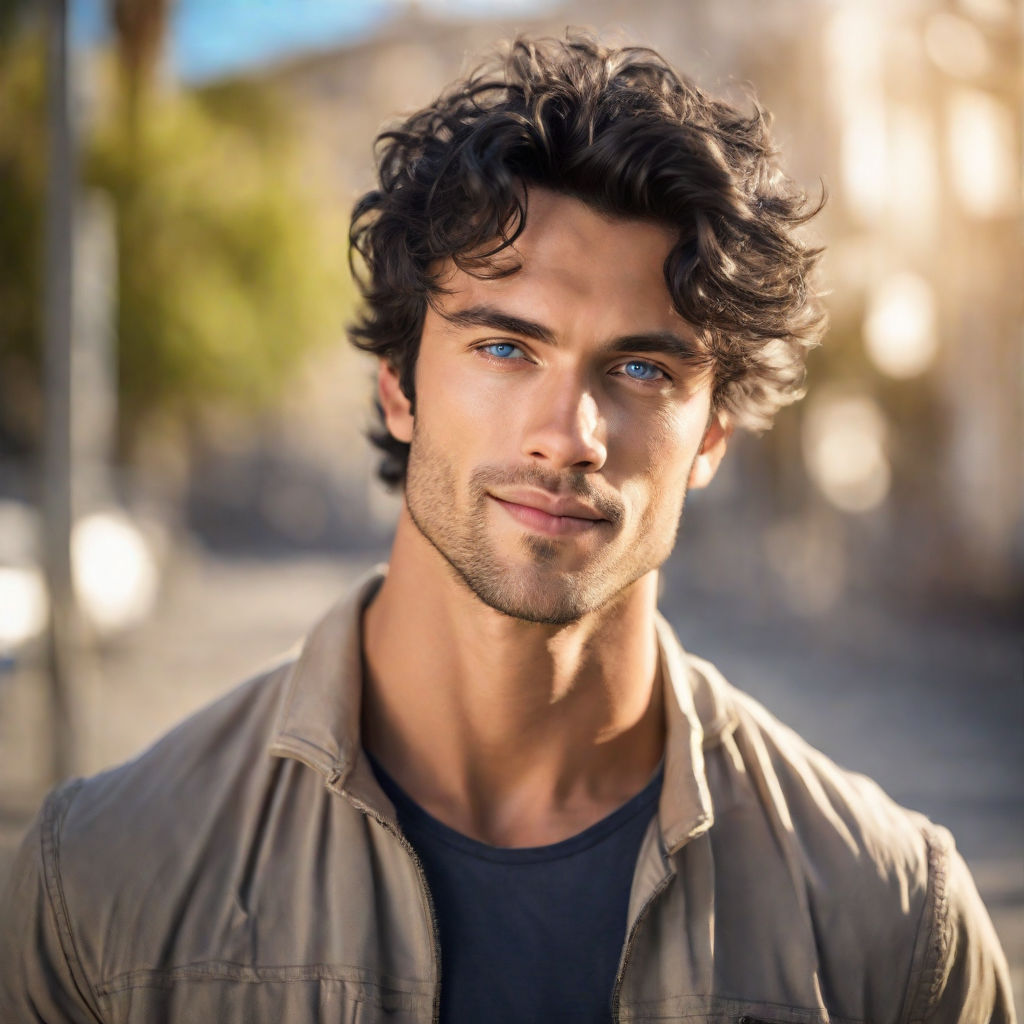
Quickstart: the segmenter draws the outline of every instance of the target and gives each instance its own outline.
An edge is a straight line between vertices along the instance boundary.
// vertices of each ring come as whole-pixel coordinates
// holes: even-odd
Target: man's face
[[[451,266],[435,308],[427,311],[417,365],[415,415],[399,389],[393,369],[381,366],[381,396],[390,432],[412,444],[404,499],[411,521],[480,599],[501,612],[530,621],[565,625],[607,604],[665,561],[673,546],[687,488],[709,482],[723,453],[728,430],[710,412],[711,372],[690,327],[673,311],[662,268],[674,239],[665,228],[646,222],[608,218],[577,200],[542,190],[531,190],[527,226],[515,245],[522,269],[505,278],[483,281]]]

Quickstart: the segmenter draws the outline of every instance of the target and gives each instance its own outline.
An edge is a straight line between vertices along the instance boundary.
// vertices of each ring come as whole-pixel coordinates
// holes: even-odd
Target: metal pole
[[[71,567],[72,489],[71,442],[71,339],[72,231],[74,177],[67,22],[68,0],[48,0],[48,122],[49,126],[46,213],[44,306],[46,411],[43,457],[43,516],[50,617],[46,646],[51,743],[50,775],[55,783],[73,773],[75,762],[72,703],[75,650],[79,633]]]

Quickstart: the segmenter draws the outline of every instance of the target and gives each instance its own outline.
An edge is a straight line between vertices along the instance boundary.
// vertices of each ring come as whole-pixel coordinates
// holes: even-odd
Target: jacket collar
[[[377,566],[329,611],[309,635],[290,671],[269,750],[273,755],[298,759],[323,775],[329,788],[376,817],[395,824],[394,807],[379,786],[361,746],[360,735],[363,669],[361,639],[361,615],[383,581],[386,567]],[[704,764],[704,750],[720,742],[736,725],[727,686],[712,667],[686,655],[667,622],[659,615],[656,622],[664,685],[667,733],[663,785],[658,814],[663,847],[669,854],[712,825],[713,815]]]

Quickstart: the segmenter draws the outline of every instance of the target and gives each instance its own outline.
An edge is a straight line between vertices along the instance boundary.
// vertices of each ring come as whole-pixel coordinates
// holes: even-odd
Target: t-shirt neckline
[[[421,835],[429,841],[440,842],[476,859],[507,863],[535,863],[552,861],[576,855],[604,841],[640,814],[654,812],[662,786],[664,770],[663,762],[659,764],[652,777],[642,790],[604,817],[575,835],[551,844],[528,847],[497,847],[467,836],[439,820],[416,803],[388,774],[368,751],[367,757],[382,788],[394,805],[402,828],[412,840]]]

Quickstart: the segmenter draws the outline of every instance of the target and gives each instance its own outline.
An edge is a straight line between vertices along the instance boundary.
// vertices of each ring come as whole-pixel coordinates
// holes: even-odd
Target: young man
[[[710,483],[735,425],[765,426],[776,408],[799,396],[804,351],[818,340],[823,319],[806,279],[815,258],[790,233],[805,217],[802,199],[772,165],[764,119],[712,101],[647,50],[610,50],[580,37],[561,43],[523,43],[382,138],[380,187],[357,205],[352,234],[367,305],[354,339],[379,356],[385,478],[405,487],[389,570],[366,580],[313,631],[299,656],[201,712],[131,764],[54,793],[22,850],[5,902],[0,954],[0,1015],[6,1021],[569,1021],[1011,1021],[1005,962],[965,867],[944,830],[893,804],[869,780],[841,771],[681,648],[656,610],[658,569],[673,547],[687,489]]]

